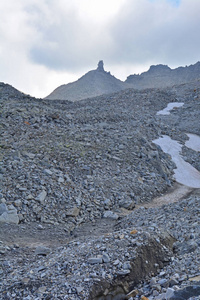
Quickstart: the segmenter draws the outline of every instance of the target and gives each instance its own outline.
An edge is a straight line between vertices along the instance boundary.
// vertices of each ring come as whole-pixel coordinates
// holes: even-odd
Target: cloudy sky
[[[60,85],[76,80],[88,71],[96,68],[99,60],[104,60],[104,69],[124,81],[128,75],[147,71],[152,64],[166,64],[173,68],[193,64],[200,60],[200,40],[199,36],[200,28],[200,0],[194,0],[16,0],[0,1],[0,82],[9,83],[21,91],[37,97],[43,97],[47,95]]]

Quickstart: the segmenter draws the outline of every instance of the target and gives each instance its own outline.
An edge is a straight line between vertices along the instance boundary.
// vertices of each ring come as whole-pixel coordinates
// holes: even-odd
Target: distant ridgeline
[[[119,91],[124,89],[129,88],[129,85],[111,75],[110,72],[107,72],[104,70],[103,61],[99,61],[98,66],[96,70],[92,70],[87,73],[76,81],[68,84],[62,85],[55,89],[51,94],[46,97],[46,99],[55,100],[59,99],[62,100],[68,100],[75,101],[88,98],[99,96],[103,94],[107,94]]]
[[[196,64],[184,67],[179,67],[175,69],[171,69],[166,65],[161,65],[151,66],[149,70],[146,72],[140,74],[142,75],[132,75],[128,76],[126,81],[125,82],[129,84],[133,87],[138,89],[149,88],[158,88],[171,86],[180,84],[188,82],[195,80],[200,79],[200,62],[197,62]]]
[[[196,64],[184,67],[179,67],[175,69],[171,69],[166,65],[152,65],[149,70],[138,75],[131,75],[127,77],[126,81],[123,82],[104,70],[104,64],[102,60],[98,64],[97,69],[88,72],[76,81],[74,82],[62,85],[57,88],[49,95],[44,99],[55,100],[63,100],[76,101],[88,98],[91,98],[105,94],[109,94],[130,88],[138,89],[153,88],[163,88],[190,82],[196,80],[200,80],[200,62],[197,62]],[[0,98],[4,99],[11,98],[19,99],[20,98],[27,98],[31,99],[34,98],[19,91],[10,85],[0,82]]]
[[[180,84],[192,81],[200,78],[200,62],[198,62],[194,65],[172,69],[165,65],[161,65],[151,66],[149,70],[145,72],[140,75],[132,75],[128,76],[126,81],[124,82],[116,78],[104,70],[104,65],[102,60],[99,61],[97,69],[90,71],[76,81],[68,84],[62,85],[55,89],[51,94],[46,97],[46,99],[55,100],[66,100],[75,101],[83,99],[90,98],[98,96],[115,92],[129,88],[141,89],[148,88],[159,88],[171,86]]]

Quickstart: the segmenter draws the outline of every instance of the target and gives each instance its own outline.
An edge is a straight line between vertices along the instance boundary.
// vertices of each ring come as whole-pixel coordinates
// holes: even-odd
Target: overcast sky
[[[11,84],[19,90],[37,97],[43,97],[47,95],[60,85],[74,81],[90,70],[96,69],[99,60],[103,60],[105,69],[120,80],[125,80],[128,75],[147,71],[152,64],[166,64],[172,68],[193,64],[200,60],[200,0],[194,0],[6,0],[0,2],[0,81]]]

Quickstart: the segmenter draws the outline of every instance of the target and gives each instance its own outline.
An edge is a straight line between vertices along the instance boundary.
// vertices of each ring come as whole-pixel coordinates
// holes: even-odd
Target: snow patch
[[[200,151],[200,136],[193,134],[187,133],[187,136],[190,138],[188,139],[190,140],[186,141],[185,146],[187,146],[187,147],[192,149],[196,151]]]
[[[175,172],[174,177],[176,181],[187,186],[194,188],[200,188],[200,172],[193,167],[193,166],[186,162],[184,160],[180,154],[180,153],[182,149],[182,145],[178,142],[174,140],[172,140],[169,136],[163,135],[163,136],[153,141],[153,143],[159,145],[164,152],[170,154],[177,168],[173,171]]]
[[[173,103],[168,103],[167,107],[162,110],[157,112],[157,115],[169,115],[171,110],[175,108],[176,108],[180,107],[184,105],[184,103],[178,102],[171,102]]]

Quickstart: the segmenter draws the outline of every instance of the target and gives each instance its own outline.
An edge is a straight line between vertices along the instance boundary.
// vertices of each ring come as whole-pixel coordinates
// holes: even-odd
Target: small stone
[[[173,297],[174,293],[174,289],[170,288],[167,288],[166,294],[165,295],[166,299],[171,299],[169,298]]]
[[[15,214],[13,213],[17,214],[17,210],[12,204],[7,206],[8,210],[8,213]]]
[[[150,281],[150,285],[152,288],[155,284],[156,286],[156,280],[153,276],[153,279],[152,277]]]
[[[82,292],[84,289],[82,286],[78,286],[77,288],[76,286],[76,290],[78,294]]]
[[[130,270],[123,270],[123,269],[119,271],[118,270],[117,275],[123,276],[127,276],[126,275],[130,274]]]
[[[159,276],[161,277],[165,275],[166,273],[167,272],[163,271],[161,272],[160,272]]]
[[[4,213],[0,215],[0,223],[9,223],[18,224],[19,222],[19,218],[16,212],[4,212]]]
[[[162,285],[156,284],[152,287],[159,292],[161,292],[162,289],[161,286]]]
[[[22,153],[25,155],[23,156],[26,156],[30,158],[31,159],[33,159],[35,156],[35,154],[26,152]]]
[[[6,199],[4,198],[3,197],[0,201],[0,203],[6,203]]]
[[[19,190],[22,191],[27,191],[27,188],[21,187],[19,187]]]
[[[45,256],[50,253],[50,249],[46,247],[42,246],[38,246],[35,251],[35,255],[41,255]]]
[[[179,283],[179,281],[174,278],[171,278],[169,281],[169,286],[171,287],[175,285],[178,285]]]
[[[159,295],[159,292],[157,290],[153,290],[153,295],[154,297]]]
[[[131,270],[131,266],[130,262],[125,262],[122,266],[123,269],[127,270]]]
[[[88,263],[91,264],[101,264],[103,261],[103,256],[99,256],[101,257],[92,257],[88,259]]]
[[[162,287],[166,287],[168,284],[168,280],[166,279],[162,279],[158,281],[158,285],[159,283]]]
[[[105,218],[109,218],[115,220],[117,220],[119,217],[117,214],[111,211],[106,211],[105,213],[104,211],[103,217]]]
[[[48,175],[52,175],[53,173],[51,170],[47,169],[45,169],[44,172],[45,173]]]
[[[134,235],[132,234],[137,234],[138,231],[137,230],[133,230],[129,233],[131,234]]]
[[[66,215],[67,216],[77,217],[79,215],[80,211],[80,209],[79,208],[75,206],[76,207],[70,208],[72,209],[67,210]]]
[[[16,200],[15,199],[14,204],[16,207],[20,207],[22,205],[22,201],[20,200]]]
[[[46,269],[46,267],[42,265],[43,266],[38,267],[37,270],[39,272],[40,272]]]
[[[135,206],[135,204],[133,200],[131,199],[123,199],[119,200],[119,206],[125,208],[129,210],[132,210]]]
[[[64,182],[64,178],[63,177],[59,177],[58,180],[59,183],[63,183]]]
[[[110,207],[112,204],[110,199],[105,199],[104,203],[106,207]]]
[[[40,288],[39,286],[38,292],[42,294],[45,293],[46,289],[46,286],[41,286]]]
[[[22,282],[25,284],[29,283],[30,279],[29,277],[24,277],[23,279],[22,277]]]
[[[37,200],[42,203],[43,203],[47,195],[47,193],[44,189],[37,197],[36,200]]]
[[[116,265],[120,264],[120,261],[118,259],[114,261],[113,264],[113,265],[117,266]]]
[[[0,206],[0,215],[1,215],[5,212],[7,212],[7,207],[5,203],[1,203]]]
[[[42,230],[45,228],[40,224],[37,226],[37,229]]]
[[[104,263],[106,263],[110,262],[110,260],[109,256],[105,253],[104,252],[102,258]]]

